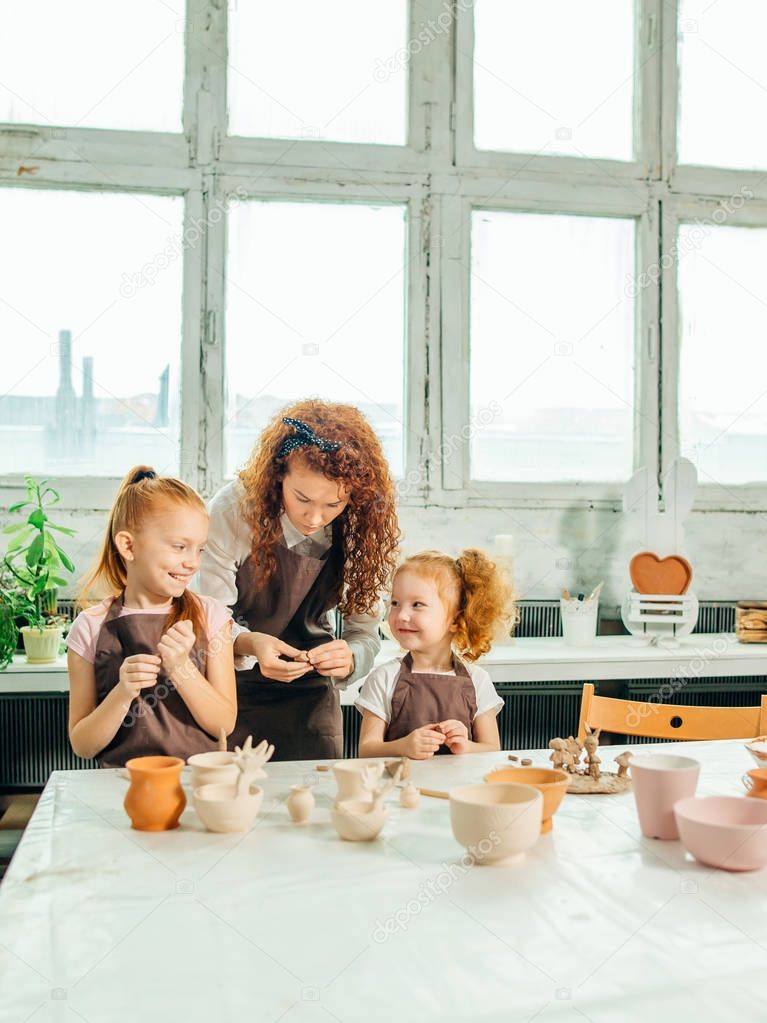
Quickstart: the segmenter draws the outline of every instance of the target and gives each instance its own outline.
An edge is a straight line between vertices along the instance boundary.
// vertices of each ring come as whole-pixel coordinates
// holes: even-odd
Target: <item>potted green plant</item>
[[[75,530],[53,523],[46,512],[60,500],[60,494],[44,480],[39,482],[27,475],[26,480],[26,499],[11,506],[8,513],[21,513],[25,520],[5,526],[3,532],[11,536],[2,563],[12,578],[17,589],[16,600],[16,614],[28,623],[20,629],[29,663],[51,663],[57,656],[66,620],[56,615],[56,593],[59,587],[65,585],[64,573],[73,573],[75,568],[69,557],[59,546],[54,536],[54,531],[71,536],[75,535]]]
[[[20,596],[12,576],[0,565],[0,672],[10,664],[17,647],[19,631],[15,620],[20,615]]]

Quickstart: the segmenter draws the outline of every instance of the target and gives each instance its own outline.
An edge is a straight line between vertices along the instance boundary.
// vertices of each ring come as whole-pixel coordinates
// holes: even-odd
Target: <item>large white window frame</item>
[[[637,0],[635,26],[635,160],[627,161],[477,151],[473,144],[473,10],[469,0],[411,0],[409,75],[408,143],[404,146],[338,143],[311,138],[292,140],[228,137],[226,124],[227,10],[220,0],[187,0],[183,134],[0,124],[0,187],[125,191],[182,196],[185,200],[184,228],[204,224],[201,241],[184,251],[182,350],[181,474],[209,496],[224,478],[225,296],[226,216],[214,223],[208,215],[235,193],[254,199],[405,204],[408,211],[405,395],[405,473],[400,489],[404,503],[456,506],[620,507],[620,484],[472,482],[469,461],[469,325],[471,212],[481,208],[636,218],[636,273],[661,262],[671,249],[678,220],[710,215],[727,197],[748,186],[755,197],[727,222],[767,226],[767,174],[676,165],[677,0]],[[675,266],[670,267],[636,295],[634,459],[660,477],[678,452],[677,407],[678,328]],[[701,483],[698,507],[709,509],[767,509],[767,485],[727,488]],[[61,490],[66,507],[92,509],[108,508],[121,467],[114,478],[69,478]],[[19,477],[0,477],[2,504],[19,489]],[[21,164],[36,167],[33,176],[17,174]],[[450,462],[441,455],[448,441]]]

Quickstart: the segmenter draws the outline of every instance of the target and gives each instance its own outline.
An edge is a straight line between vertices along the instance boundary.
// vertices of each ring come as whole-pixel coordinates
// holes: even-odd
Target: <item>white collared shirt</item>
[[[242,514],[241,503],[245,495],[244,487],[238,477],[215,494],[209,504],[210,519],[208,540],[202,556],[198,581],[196,587],[199,592],[215,597],[232,610],[238,598],[236,579],[238,569],[250,555],[252,547],[249,527]],[[341,636],[349,645],[354,655],[354,672],[346,679],[333,682],[342,688],[369,673],[380,646],[378,628],[383,612],[383,601],[378,615],[344,615],[342,621]],[[281,521],[286,546],[300,555],[319,558],[330,548],[332,541],[332,526],[328,525],[307,537],[293,526],[284,512]],[[251,669],[257,662],[254,656],[235,657],[235,667],[240,670]],[[247,627],[235,622],[232,627],[232,637],[248,631]],[[334,610],[328,612],[329,624],[334,625]]]

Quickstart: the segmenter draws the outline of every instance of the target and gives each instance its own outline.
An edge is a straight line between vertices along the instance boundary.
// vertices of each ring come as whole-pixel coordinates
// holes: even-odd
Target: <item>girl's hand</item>
[[[296,661],[283,659],[301,657],[302,652],[277,638],[263,633],[252,633],[250,647],[252,653],[256,656],[260,670],[265,677],[277,681],[290,683],[313,669],[307,660]]]
[[[444,735],[446,743],[452,754],[460,754],[469,752],[469,739],[467,727],[461,722],[454,719],[450,719],[440,722],[437,726]]]
[[[183,620],[174,624],[162,637],[158,644],[158,652],[162,661],[162,668],[165,675],[177,683],[178,676],[182,674],[189,664],[189,656],[195,642],[195,636],[191,621]]]
[[[354,666],[354,659],[352,651],[345,640],[339,639],[323,644],[308,651],[309,662],[318,673],[325,676],[343,679],[350,675]]]
[[[120,667],[118,681],[118,688],[123,699],[128,703],[140,695],[142,689],[155,685],[161,664],[161,657],[144,653],[130,656],[124,659]]]
[[[433,756],[445,739],[442,733],[436,730],[437,725],[431,724],[413,730],[404,740],[404,754],[410,758],[418,760],[427,759]]]

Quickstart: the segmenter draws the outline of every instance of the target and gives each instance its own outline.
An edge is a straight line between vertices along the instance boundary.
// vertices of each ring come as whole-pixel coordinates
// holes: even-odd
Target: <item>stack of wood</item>
[[[739,642],[745,643],[760,642],[767,642],[767,601],[740,601],[736,603],[735,622],[736,636]]]

